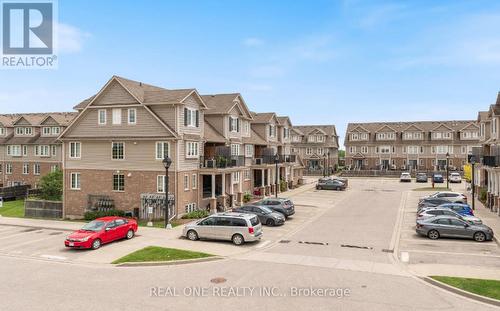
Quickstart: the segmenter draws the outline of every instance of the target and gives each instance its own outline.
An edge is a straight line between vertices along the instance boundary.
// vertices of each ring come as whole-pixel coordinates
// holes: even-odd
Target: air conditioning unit
[[[206,163],[206,167],[209,168],[215,168],[216,166],[216,161],[214,160],[207,160]]]
[[[262,165],[263,163],[263,159],[261,158],[256,158],[255,160],[255,164],[258,165]]]

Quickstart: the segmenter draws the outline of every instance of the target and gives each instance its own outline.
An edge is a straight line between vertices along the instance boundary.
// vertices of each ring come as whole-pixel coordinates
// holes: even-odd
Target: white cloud
[[[264,41],[261,39],[254,37],[249,37],[251,38],[247,38],[242,42],[244,46],[253,47],[260,46],[264,44]]]
[[[66,24],[60,23],[56,26],[57,32],[57,36],[59,53],[76,53],[81,51],[86,40],[91,37],[91,34],[83,31],[73,26]]]

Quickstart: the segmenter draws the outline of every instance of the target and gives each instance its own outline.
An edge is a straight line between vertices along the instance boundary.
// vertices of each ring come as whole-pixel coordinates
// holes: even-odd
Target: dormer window
[[[0,127],[0,136],[5,136],[6,133],[6,129],[2,127]]]
[[[284,128],[283,131],[283,138],[286,139],[290,137],[290,129],[288,128]]]
[[[199,127],[199,110],[198,110],[191,108],[186,108],[188,107],[184,108],[184,126],[189,127]]]
[[[324,136],[322,135],[317,135],[316,139],[318,143],[319,142],[324,142]]]
[[[449,132],[433,132],[432,134],[432,138],[435,139],[451,139],[452,137],[452,133],[448,131]]]
[[[60,134],[60,127],[44,127],[43,126],[42,131],[43,136],[56,136]]]
[[[394,140],[395,138],[395,133],[393,132],[385,132],[381,133],[377,133],[376,136],[377,140]]]
[[[275,137],[276,132],[276,128],[275,125],[271,124],[270,126],[269,124],[269,137]]]
[[[15,132],[17,137],[18,136],[22,136],[26,135],[29,136],[33,134],[33,129],[30,127],[16,127]]]
[[[243,130],[244,134],[248,136],[249,134],[250,136],[250,123],[248,121],[244,121],[243,124]]]
[[[301,137],[297,135],[293,135],[292,139],[294,143],[295,142],[300,142],[301,141]]]
[[[403,135],[403,139],[408,140],[415,140],[422,139],[422,132],[405,132]]]

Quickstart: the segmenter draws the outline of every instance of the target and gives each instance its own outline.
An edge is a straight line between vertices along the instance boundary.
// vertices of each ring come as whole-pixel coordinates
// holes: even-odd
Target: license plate
[[[71,242],[69,244],[70,247],[74,246],[74,244],[75,243]]]

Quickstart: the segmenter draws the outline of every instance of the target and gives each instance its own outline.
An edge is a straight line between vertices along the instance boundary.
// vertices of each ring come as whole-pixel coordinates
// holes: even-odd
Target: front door
[[[439,160],[437,161],[438,165],[438,170],[445,170],[446,168],[446,162],[448,161],[444,160]]]
[[[381,168],[386,170],[390,168],[390,161],[388,160],[381,160]]]
[[[418,161],[416,160],[409,160],[408,164],[410,169],[417,169],[418,163]]]
[[[362,168],[363,164],[363,160],[362,159],[358,159],[356,160],[355,161],[355,168]]]

